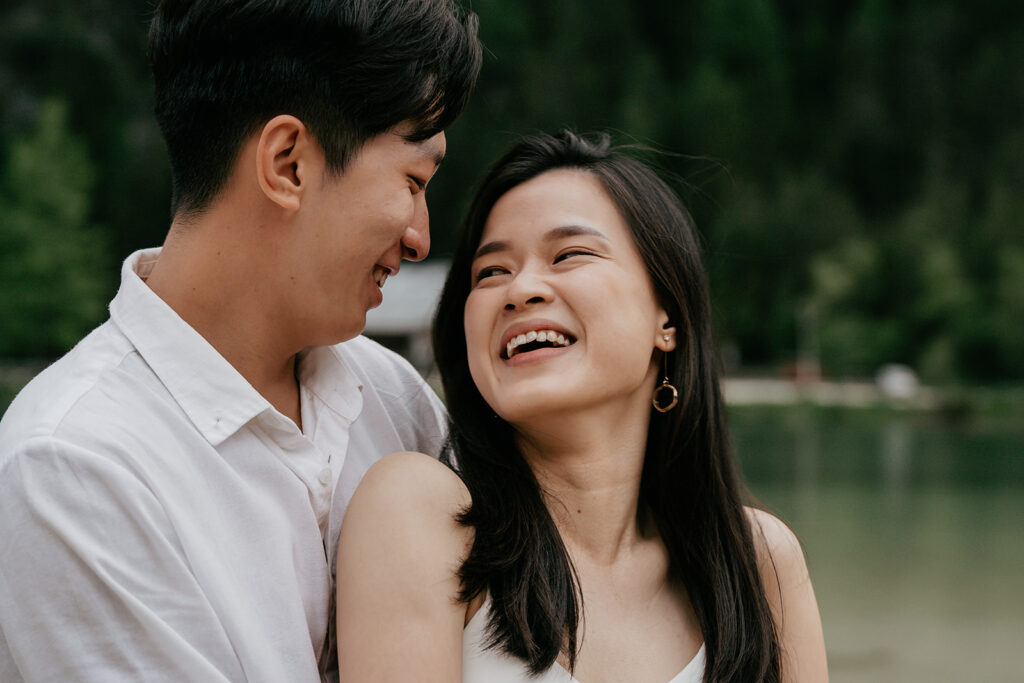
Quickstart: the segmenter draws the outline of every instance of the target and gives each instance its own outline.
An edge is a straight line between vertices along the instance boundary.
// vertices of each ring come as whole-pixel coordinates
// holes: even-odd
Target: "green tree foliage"
[[[824,369],[831,374],[870,374],[884,362],[907,362],[933,381],[1024,379],[1021,246],[1024,240],[1024,4],[1013,0],[848,0],[800,4],[791,0],[647,0],[631,3],[606,0],[473,0],[488,56],[470,108],[449,133],[450,153],[430,192],[434,255],[448,253],[469,199],[485,168],[519,135],[564,127],[611,130],[619,139],[673,152],[659,161],[675,177],[705,239],[719,336],[739,349],[745,363],[768,368],[793,360],[803,339],[816,339]],[[103,225],[113,253],[104,275],[112,289],[116,263],[133,249],[158,243],[167,225],[168,166],[150,113],[151,95],[144,54],[146,18],[153,0],[46,0],[5,4],[0,2],[0,152],[25,136],[50,95],[68,102],[68,126],[83,139],[103,181],[91,186],[86,221]]]
[[[152,89],[146,53],[146,33],[153,0],[0,0],[0,110],[0,152],[30,131],[45,101],[55,97],[68,103],[68,126],[81,138],[102,179],[91,188],[91,218],[104,226],[116,256],[104,272],[111,286],[116,285],[116,266],[122,257],[138,248],[160,243],[167,228],[169,203],[169,165],[152,113]]]
[[[662,148],[698,156],[666,159],[670,169],[692,181],[683,191],[706,237],[716,311],[722,335],[738,345],[746,362],[762,365],[792,360],[802,335],[819,338],[824,368],[834,374],[871,374],[882,362],[907,361],[933,379],[997,377],[1012,371],[1006,354],[980,353],[1005,342],[1001,313],[978,314],[992,303],[997,246],[1022,233],[1020,223],[999,226],[1001,209],[989,209],[987,237],[977,234],[993,189],[979,179],[994,177],[985,164],[997,148],[989,133],[972,128],[984,121],[989,130],[1002,131],[1024,104],[1017,70],[1001,86],[1011,92],[1007,102],[991,112],[958,94],[967,91],[991,103],[993,78],[1017,51],[1019,32],[1005,14],[1021,12],[1008,3],[970,6],[963,2],[897,4],[884,0],[799,6],[777,0],[699,0],[688,3],[545,3],[528,0],[511,5],[494,1],[473,4],[481,16],[483,37],[492,54],[469,114],[451,135],[457,150],[460,134],[482,142],[472,163],[483,167],[507,142],[509,134],[568,125],[579,129],[610,128]],[[459,206],[466,187],[448,185],[449,176],[439,180],[442,207]],[[827,289],[831,274],[850,285],[842,295]],[[434,213],[444,227],[458,220],[443,207]],[[444,231],[435,231],[439,250],[449,243]]]
[[[59,354],[72,346],[84,333],[101,321],[109,292],[103,271],[109,256],[104,232],[88,224],[95,172],[82,143],[68,132],[65,105],[56,101],[45,102],[35,129],[29,138],[15,142],[9,149],[0,187],[0,316],[0,356],[42,356]]]

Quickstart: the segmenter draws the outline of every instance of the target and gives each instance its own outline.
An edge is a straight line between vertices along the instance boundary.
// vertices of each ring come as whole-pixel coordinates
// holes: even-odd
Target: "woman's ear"
[[[257,181],[261,190],[271,201],[288,210],[295,211],[299,209],[306,179],[311,176],[310,170],[314,162],[312,154],[318,150],[304,124],[292,115],[279,115],[267,122],[262,130],[257,144],[256,157]]]
[[[661,312],[659,319],[659,327],[656,333],[655,346],[665,352],[669,352],[675,349],[677,344],[676,332],[676,328],[671,322],[666,313]]]

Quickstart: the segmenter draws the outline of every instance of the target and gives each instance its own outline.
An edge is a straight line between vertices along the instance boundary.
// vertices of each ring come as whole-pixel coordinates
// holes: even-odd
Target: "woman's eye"
[[[409,176],[409,179],[417,189],[419,192],[423,192],[425,190],[427,183],[419,178],[413,176]]]
[[[555,257],[554,262],[557,263],[562,261],[569,257],[582,255],[585,256],[592,255],[592,253],[588,251],[584,250],[570,250],[559,254]]]
[[[494,266],[482,268],[476,275],[474,280],[477,284],[484,279],[490,277],[507,272],[504,268]]]

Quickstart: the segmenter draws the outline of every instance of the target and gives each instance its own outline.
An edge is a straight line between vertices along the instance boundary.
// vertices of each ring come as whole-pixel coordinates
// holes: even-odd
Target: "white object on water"
[[[881,394],[889,399],[906,400],[914,398],[919,391],[920,383],[917,375],[912,368],[901,364],[888,364],[881,367],[877,372],[875,378],[876,384]]]

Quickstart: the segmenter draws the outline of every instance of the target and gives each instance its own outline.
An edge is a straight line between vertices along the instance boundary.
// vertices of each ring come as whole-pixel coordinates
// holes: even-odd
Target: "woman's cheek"
[[[481,316],[479,297],[471,296],[464,310],[464,327],[467,358],[472,379],[481,389],[486,378],[486,361],[488,360],[489,350],[488,336],[484,329],[486,325]]]

